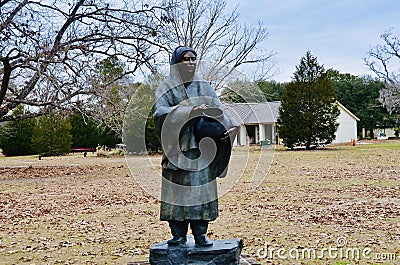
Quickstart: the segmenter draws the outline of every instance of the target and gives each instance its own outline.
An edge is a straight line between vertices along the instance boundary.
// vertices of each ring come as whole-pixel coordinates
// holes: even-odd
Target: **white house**
[[[235,140],[234,145],[258,144],[262,141],[267,141],[271,143],[278,143],[277,132],[277,120],[279,113],[280,101],[274,101],[276,102],[254,103],[230,103],[224,104],[228,110],[240,124],[239,132]],[[337,121],[339,124],[334,143],[340,143],[349,142],[353,139],[357,139],[357,122],[359,119],[341,104],[337,101],[340,112]]]
[[[346,108],[339,102],[337,102],[340,112],[339,117],[338,115],[337,121],[339,124],[336,134],[336,137],[333,143],[342,143],[349,142],[353,139],[357,140],[357,123],[360,119],[357,117]]]

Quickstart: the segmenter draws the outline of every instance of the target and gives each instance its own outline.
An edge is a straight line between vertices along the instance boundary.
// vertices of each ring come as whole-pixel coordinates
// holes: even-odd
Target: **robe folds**
[[[195,79],[190,83],[184,85],[178,76],[170,74],[156,90],[156,99],[154,109],[154,119],[156,132],[162,144],[163,151],[162,166],[162,185],[160,219],[181,221],[190,220],[204,220],[211,221],[216,219],[218,215],[218,199],[216,177],[225,177],[231,153],[232,141],[225,142],[219,141],[214,141],[209,138],[200,139],[196,138],[196,116],[193,116],[193,107],[204,104],[224,110],[223,104],[219,100],[214,90],[208,82]],[[239,125],[228,112],[224,111],[224,124],[227,128]]]

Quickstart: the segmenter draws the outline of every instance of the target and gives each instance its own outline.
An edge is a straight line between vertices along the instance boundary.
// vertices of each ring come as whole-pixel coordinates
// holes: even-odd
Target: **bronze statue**
[[[169,245],[185,244],[189,223],[197,246],[210,246],[214,243],[206,236],[209,222],[215,220],[218,215],[218,202],[216,178],[225,176],[231,153],[232,144],[238,124],[226,110],[209,83],[196,77],[197,54],[191,47],[179,46],[173,52],[170,63],[170,74],[157,89],[154,113],[154,120],[157,133],[163,147],[162,170],[162,184],[160,220],[168,221],[173,238],[167,241]],[[219,134],[222,125],[224,130]]]

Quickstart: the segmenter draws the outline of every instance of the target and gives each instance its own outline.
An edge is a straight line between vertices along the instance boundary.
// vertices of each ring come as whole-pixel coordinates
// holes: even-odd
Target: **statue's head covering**
[[[177,64],[187,52],[192,52],[196,57],[197,55],[197,54],[194,49],[191,48],[186,46],[178,46],[174,51],[172,54],[170,64],[171,65]]]

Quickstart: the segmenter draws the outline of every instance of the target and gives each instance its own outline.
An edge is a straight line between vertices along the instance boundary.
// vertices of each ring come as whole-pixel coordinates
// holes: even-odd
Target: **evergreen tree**
[[[278,129],[279,137],[283,139],[286,146],[292,148],[297,145],[303,145],[308,149],[315,145],[331,143],[334,139],[338,124],[335,122],[339,114],[339,110],[337,105],[335,92],[332,87],[331,81],[328,77],[323,66],[318,64],[317,59],[308,51],[302,58],[294,74],[294,80],[287,85],[282,95],[278,121]]]
[[[107,58],[98,63],[95,74],[92,80],[92,85],[98,94],[89,100],[90,104],[89,103],[91,113],[90,114],[94,119],[102,123],[102,125],[107,127],[119,136],[123,135],[122,134],[123,120],[125,111],[128,104],[136,87],[140,85],[140,83],[135,83],[127,76],[121,76],[126,70],[125,64],[115,55]]]
[[[86,116],[79,112],[73,112],[68,118],[71,124],[72,144],[72,148],[78,148],[82,147],[87,148],[95,148],[100,145],[101,146],[106,146],[112,148],[122,141],[120,137],[118,137],[116,133],[112,131],[108,128],[104,126],[99,126],[98,122],[92,117]]]
[[[258,80],[256,83],[260,90],[261,90],[265,97],[268,102],[276,101],[280,101],[285,87],[285,84],[274,81]]]
[[[88,148],[95,148],[99,145],[103,145],[104,140],[103,139],[101,129],[97,125],[93,118],[89,117],[85,117],[84,115],[79,112],[74,112],[69,116],[70,124],[71,122],[72,145],[73,148],[77,148],[81,147]]]
[[[154,111],[154,107],[153,107],[147,118],[146,123],[145,132],[145,136],[146,150],[151,153],[157,152],[161,150],[162,150],[161,144],[158,139],[156,134],[154,121],[153,119]]]
[[[102,147],[103,145],[108,147],[113,148],[117,145],[116,144],[122,143],[122,138],[115,132],[109,128],[107,127],[102,126],[100,129],[100,134],[99,143]]]
[[[40,155],[46,156],[55,155],[62,155],[70,152],[72,143],[71,124],[69,120],[58,113],[53,112],[48,115],[40,117],[33,131],[32,140],[32,147],[34,151]]]
[[[31,118],[32,119],[27,119],[14,121],[6,123],[0,130],[0,147],[4,155],[9,156],[29,155],[33,153],[31,146],[31,139],[33,131],[35,124],[35,120]],[[21,104],[20,106],[13,110],[13,115],[22,115],[26,113],[26,112]]]
[[[156,135],[153,118],[154,111],[155,93],[155,86],[148,84],[141,84],[136,90],[133,99],[128,106],[125,115],[123,135],[123,141],[127,148],[127,152],[138,153],[146,151],[151,152],[157,152],[161,149],[161,145]]]
[[[329,77],[332,81],[332,84],[337,96],[338,101],[341,103],[359,118],[361,120],[357,123],[358,133],[360,136],[363,128],[369,131],[371,137],[373,137],[373,130],[376,128],[378,124],[382,124],[396,126],[396,115],[389,115],[389,114],[379,101],[380,90],[384,89],[385,85],[382,81],[367,76],[365,77],[359,77],[348,74],[342,74],[335,70],[331,69],[327,71]]]

